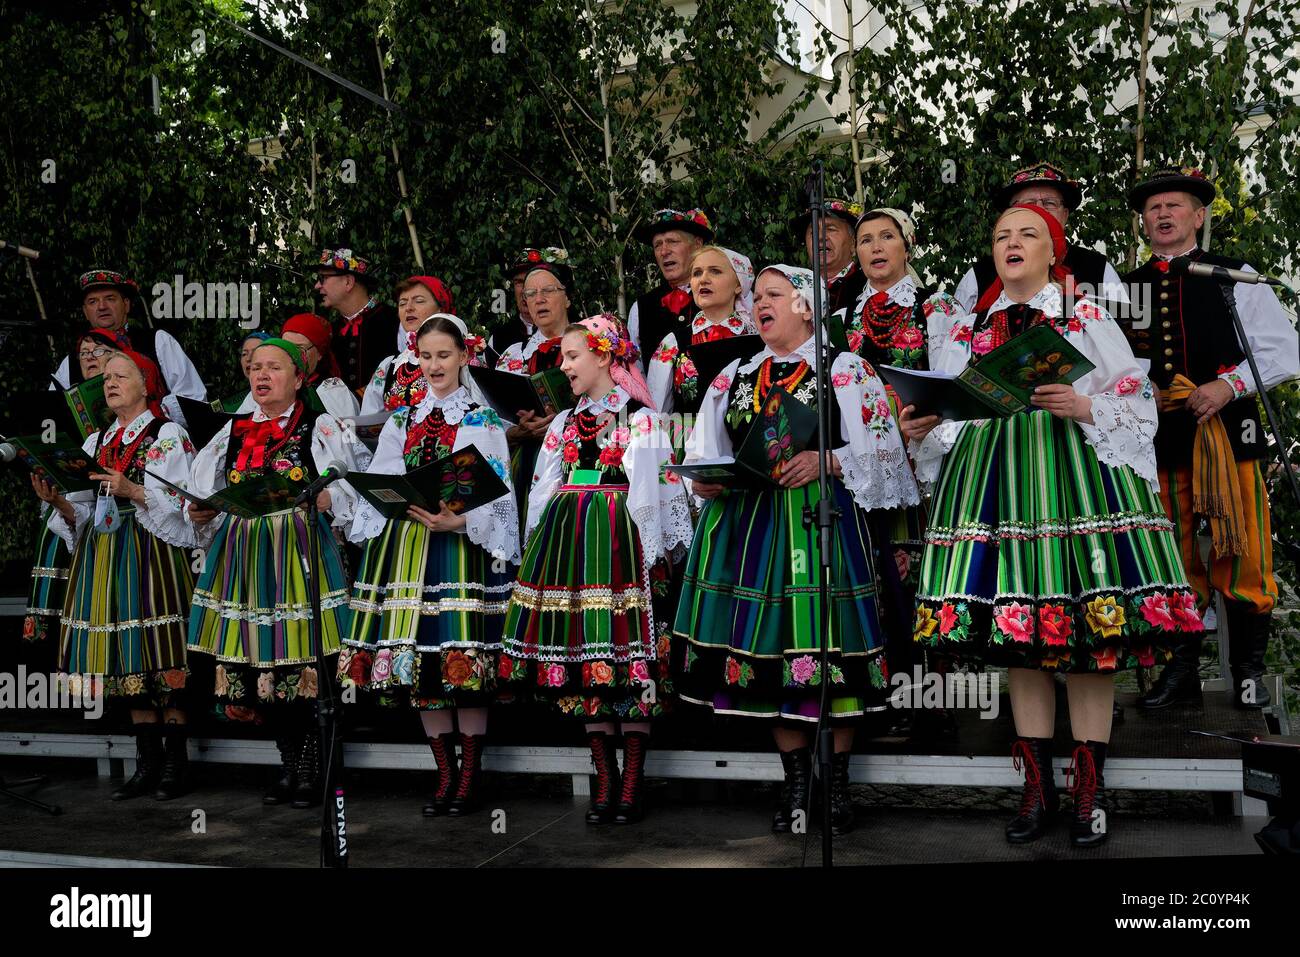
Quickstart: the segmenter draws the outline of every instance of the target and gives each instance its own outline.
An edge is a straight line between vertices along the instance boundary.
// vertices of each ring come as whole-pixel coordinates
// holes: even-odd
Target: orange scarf
[[[1216,555],[1241,555],[1246,547],[1245,514],[1241,496],[1235,459],[1227,432],[1218,414],[1197,426],[1193,452],[1192,473],[1193,511],[1209,518]],[[1169,387],[1161,392],[1160,407],[1163,412],[1183,407],[1197,386],[1182,374],[1175,376]]]

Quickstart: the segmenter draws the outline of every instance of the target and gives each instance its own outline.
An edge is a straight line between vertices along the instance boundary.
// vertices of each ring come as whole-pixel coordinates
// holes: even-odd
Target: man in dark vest
[[[83,313],[91,329],[107,333],[123,348],[128,348],[145,355],[159,366],[167,392],[162,401],[163,408],[174,421],[185,423],[177,399],[183,397],[199,400],[206,400],[206,388],[196,368],[174,336],[163,329],[153,329],[141,322],[137,325],[130,323],[132,304],[140,300],[138,285],[119,271],[107,269],[92,269],[79,277]],[[53,376],[64,389],[84,381],[77,352],[78,344],[74,341],[72,350],[63,359]],[[86,343],[85,348],[96,348],[92,343]]]
[[[1079,207],[1082,197],[1082,185],[1069,177],[1062,169],[1050,163],[1039,163],[1017,171],[990,196],[998,213],[1012,205],[1027,203],[1037,205],[1045,209],[1065,227],[1071,212]],[[1129,300],[1116,269],[1102,254],[1069,242],[1064,263],[1073,275],[1078,292],[1099,304],[1114,316],[1126,314]],[[984,253],[959,281],[954,296],[965,312],[974,312],[976,303],[996,278],[992,257]]]
[[[506,277],[510,284],[517,312],[491,334],[489,345],[488,365],[494,367],[501,355],[510,345],[526,343],[537,327],[531,321],[527,299],[524,295],[524,283],[527,272],[541,264],[567,263],[568,255],[566,250],[554,247],[542,248],[525,247],[507,266]]]
[[[823,202],[823,216],[821,222],[820,251],[822,274],[827,287],[828,315],[843,309],[852,309],[865,286],[867,279],[856,257],[855,240],[856,223],[864,208],[862,204],[840,199],[830,199]],[[796,236],[803,239],[809,267],[813,268],[813,242],[810,211],[805,211],[791,221],[791,227]]]
[[[1149,261],[1125,277],[1132,289],[1147,292],[1138,300],[1149,304],[1149,315],[1121,323],[1137,357],[1151,361],[1149,376],[1158,389],[1159,424],[1155,439],[1161,497],[1178,535],[1184,565],[1204,610],[1213,587],[1223,595],[1235,705],[1248,708],[1266,707],[1270,698],[1262,682],[1271,615],[1278,593],[1272,565],[1269,503],[1261,467],[1269,448],[1257,409],[1255,393],[1300,375],[1297,334],[1267,285],[1233,283],[1237,307],[1263,381],[1254,381],[1217,280],[1169,272],[1169,260],[1180,257],[1252,272],[1244,261],[1203,252],[1196,239],[1216,190],[1200,171],[1184,167],[1160,170],[1129,193],[1130,206],[1139,213],[1153,254]],[[1182,647],[1138,705],[1149,710],[1200,698],[1199,664],[1200,635]],[[1200,517],[1207,517],[1214,542],[1208,571],[1201,560],[1195,532]],[[1193,474],[1193,453],[1200,444],[1202,468]]]
[[[637,227],[633,236],[651,246],[662,279],[659,285],[636,300],[629,311],[628,326],[631,338],[638,345],[644,370],[661,341],[670,333],[688,326],[695,310],[689,282],[691,256],[699,247],[714,240],[714,230],[708,217],[701,209],[663,209],[656,211],[649,221]]]
[[[340,318],[333,325],[331,344],[343,380],[358,396],[362,395],[374,371],[384,359],[396,353],[400,323],[395,307],[380,303],[373,295],[377,281],[372,263],[347,248],[323,250],[313,269],[319,274],[315,287],[324,307],[336,311]]]

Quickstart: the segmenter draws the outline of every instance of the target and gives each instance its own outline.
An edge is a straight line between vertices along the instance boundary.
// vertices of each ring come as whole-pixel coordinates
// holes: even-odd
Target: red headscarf
[[[300,313],[289,318],[283,325],[281,333],[292,332],[307,337],[320,356],[316,370],[320,378],[328,378],[341,377],[341,370],[330,346],[332,334],[331,325],[327,319],[312,313]]]
[[[165,384],[158,365],[150,358],[133,350],[121,350],[123,355],[131,360],[141,372],[145,387],[147,407],[156,416],[162,418],[168,417],[161,405],[161,399],[166,393]]]
[[[1039,206],[1027,203],[1010,206],[999,215],[995,225],[1010,212],[1017,210],[1028,210],[1038,215],[1047,226],[1052,243],[1055,263],[1050,269],[1049,278],[1062,284],[1067,299],[1072,298],[1074,294],[1074,285],[1072,273],[1065,263],[1067,243],[1063,228],[1059,221],[1045,209]],[[1004,286],[1000,277],[996,277],[990,286],[976,303],[974,311],[980,314],[991,307],[1003,290]]]
[[[414,281],[424,285],[432,294],[440,312],[455,314],[452,294],[441,280],[433,276],[426,276],[414,275],[407,278],[408,282]]]

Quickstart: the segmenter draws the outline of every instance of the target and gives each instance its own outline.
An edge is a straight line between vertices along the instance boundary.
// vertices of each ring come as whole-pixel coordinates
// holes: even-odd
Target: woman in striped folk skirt
[[[691,490],[708,505],[699,517],[673,630],[688,646],[679,686],[682,699],[712,708],[715,713],[769,720],[785,771],[786,789],[772,829],[790,832],[799,814],[807,812],[812,760],[812,727],[819,719],[822,684],[828,677],[835,734],[832,789],[833,819],[826,825],[842,832],[854,826],[848,791],[848,769],[856,717],[885,708],[888,673],[884,658],[884,635],[876,609],[876,578],[865,512],[917,504],[918,493],[880,380],[866,363],[848,352],[833,356],[829,380],[833,395],[829,485],[839,513],[833,534],[828,676],[822,675],[819,577],[821,562],[817,530],[805,526],[805,510],[819,503],[817,451],[792,454],[774,431],[768,450],[779,464],[780,490],[726,490],[722,485],[694,481]],[[812,333],[812,272],[782,265],[758,273],[754,316],[766,347],[750,360],[735,360],[712,382],[701,407],[685,464],[717,459],[740,447],[752,428],[768,428],[762,411],[776,386],[804,405],[813,406],[818,358]]]
[[[329,525],[348,527],[354,514],[355,492],[338,482],[318,494],[320,514],[312,552],[304,511],[289,506],[250,519],[206,509],[192,501],[186,513],[207,553],[193,596],[187,639],[190,653],[213,658],[215,693],[225,716],[236,720],[266,720],[273,726],[282,762],[278,777],[263,802],[307,807],[319,801],[318,782],[320,747],[314,715],[320,680],[330,680],[341,639],[350,627],[347,586],[339,550]],[[307,409],[301,393],[307,367],[296,344],[272,337],[255,350],[250,367],[250,383],[256,406],[254,412],[235,415],[196,456],[191,479],[192,493],[202,500],[221,490],[278,473],[296,487],[305,486],[336,461],[352,469],[368,465],[370,454],[331,414]],[[319,644],[311,633],[312,608],[302,569],[304,557],[311,562],[320,593]],[[325,658],[329,672],[318,674],[318,660]]]
[[[73,553],[60,625],[60,670],[74,698],[102,694],[128,704],[137,741],[135,774],[111,794],[114,801],[150,794],[165,801],[185,793],[187,734],[183,695],[188,679],[183,628],[193,586],[190,551],[195,538],[183,518],[182,500],[158,478],[183,486],[188,480],[194,450],[185,431],[165,418],[157,402],[162,396],[162,377],[155,363],[140,354],[118,352],[108,360],[103,371],[106,403],[117,419],[110,427],[89,437],[82,448],[102,467],[95,475],[108,494],[97,503],[92,493],[74,493],[71,501],[36,476],[32,477],[39,496],[51,505],[48,527]]]
[[[1021,811],[1006,829],[1009,842],[1036,841],[1057,812],[1058,799],[1051,764],[1054,706],[1053,672],[1066,672],[1073,734],[1074,811],[1070,839],[1079,848],[1103,843],[1107,833],[1103,770],[1110,730],[1116,671],[1169,659],[1172,648],[1202,627],[1168,518],[1154,489],[1156,412],[1152,388],[1116,323],[1093,302],[1075,298],[1071,277],[1064,269],[1065,238],[1056,219],[1038,206],[1015,206],[1003,213],[994,230],[993,255],[999,278],[978,304],[977,313],[956,317],[932,366],[955,374],[1013,336],[1037,324],[1048,323],[1096,367],[1073,383],[1039,386],[1032,396],[1033,409],[998,419],[938,424],[936,416],[916,417],[911,406],[902,413],[903,428],[916,445],[917,477],[935,483],[914,626],[915,640],[964,660],[1007,666],[1017,735],[1013,755],[1017,768],[1024,764],[1027,777]]]
[[[584,722],[597,776],[587,823],[633,823],[642,817],[642,781],[652,719],[662,714],[672,686],[666,602],[671,562],[684,553],[691,536],[690,512],[681,483],[663,469],[671,456],[671,436],[653,411],[635,348],[618,318],[601,314],[569,327],[562,340],[563,366],[578,399],[576,409],[559,413],[546,433],[529,499],[527,546],[505,621],[500,675],[507,684],[552,701],[561,713]],[[622,725],[625,758],[621,778],[613,747],[617,722]]]
[[[467,814],[479,806],[479,783],[490,701],[495,697],[502,626],[520,552],[516,504],[510,484],[505,428],[496,413],[475,401],[468,373],[467,329],[457,317],[437,313],[418,328],[415,354],[425,383],[418,404],[397,409],[382,429],[369,473],[402,474],[473,445],[507,486],[507,495],[457,515],[444,505],[437,514],[411,505],[405,517],[387,520],[365,501],[360,501],[349,538],[367,544],[352,591],[353,621],[338,664],[340,683],[378,692],[385,703],[405,701],[418,710],[437,765],[437,782],[422,812],[427,816]],[[457,730],[462,751],[459,769],[456,760]]]

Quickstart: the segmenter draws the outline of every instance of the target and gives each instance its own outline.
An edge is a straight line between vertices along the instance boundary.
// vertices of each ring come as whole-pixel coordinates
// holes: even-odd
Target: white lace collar
[[[1045,315],[1055,318],[1061,316],[1063,311],[1063,299],[1060,287],[1054,283],[1050,282],[1024,304],[1031,308],[1041,310]],[[1004,290],[990,307],[987,313],[991,314],[1007,308],[1015,304]]]
[[[534,332],[524,344],[521,351],[521,355],[524,360],[530,359],[540,345],[550,340],[551,337],[547,337],[539,327],[535,327]]]
[[[769,346],[765,346],[762,351],[738,369],[739,373],[748,373],[758,368],[769,356],[779,362],[802,360],[807,361],[814,370],[817,366],[816,357],[816,341],[815,336],[810,335],[808,339],[788,355],[779,355]]]
[[[425,396],[416,406],[413,416],[414,421],[419,422],[428,416],[433,409],[440,409],[447,424],[458,425],[474,404],[467,389],[463,385],[443,398],[436,397],[431,388],[427,390]]]
[[[257,422],[269,421],[271,417],[264,412],[260,404],[255,403],[255,407],[252,416],[252,421]],[[296,399],[283,412],[276,416],[276,420],[282,422],[286,420],[293,412],[296,406]]]
[[[917,289],[915,281],[910,275],[905,273],[903,277],[884,291],[888,300],[905,307],[911,307],[915,305],[917,294]],[[858,310],[860,313],[867,299],[880,292],[868,281],[864,287],[863,291],[858,300]]]
[[[123,443],[129,444],[137,438],[152,421],[155,417],[154,413],[147,408],[133,419],[123,428],[120,423],[116,420],[103,431],[102,442],[106,443],[112,440],[119,431],[124,431],[122,439]]]
[[[752,318],[735,313],[717,323],[712,322],[701,311],[692,321],[691,330],[692,336],[704,331],[712,325],[723,326],[735,335],[756,334],[757,330]]]
[[[598,414],[603,411],[617,412],[625,406],[630,399],[629,393],[621,386],[616,385],[609,393],[598,399],[594,400],[585,395],[580,398],[575,408],[575,412],[590,411],[594,414]]]

